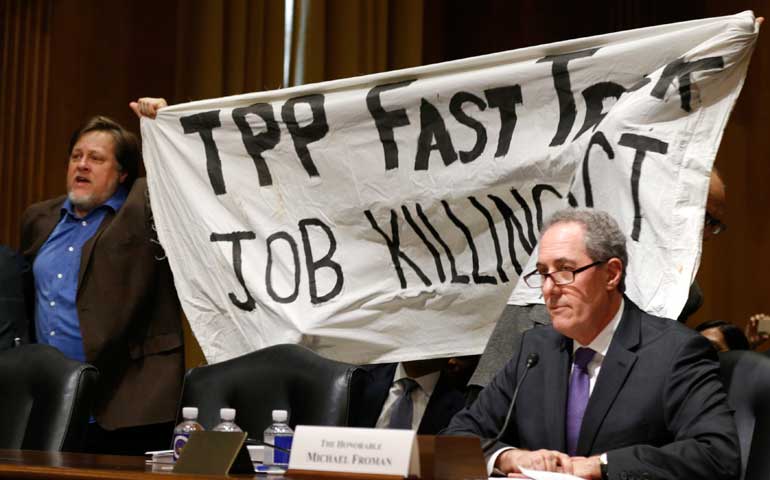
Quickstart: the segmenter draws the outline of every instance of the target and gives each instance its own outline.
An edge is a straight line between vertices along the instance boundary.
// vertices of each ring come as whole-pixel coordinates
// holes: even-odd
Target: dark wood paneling
[[[45,198],[64,191],[64,163],[69,136],[82,123],[94,115],[109,116],[138,134],[140,124],[128,107],[128,102],[142,95],[171,93],[174,86],[174,61],[176,49],[175,11],[176,5],[173,1],[124,0],[107,2],[96,0],[57,0],[54,4],[51,26],[52,49],[48,101],[48,139],[46,147],[47,170],[41,173],[45,178]]]
[[[424,43],[424,63],[433,63],[542,44],[652,25],[669,23],[708,16],[703,2],[673,2],[634,0],[625,1],[607,0],[591,2],[564,2],[556,0],[492,0],[473,2],[458,0],[426,0]]]
[[[704,291],[705,305],[690,323],[694,325],[710,319],[723,319],[744,327],[751,313],[770,312],[770,283],[764,281],[770,269],[770,221],[767,216],[770,203],[770,136],[770,92],[766,86],[770,75],[770,33],[763,31],[760,35],[748,72],[745,85],[724,135],[716,162],[727,186],[728,207],[725,222],[729,227],[728,231],[704,245],[704,253],[698,279]],[[756,15],[770,15],[770,0],[721,2],[712,0],[705,3],[707,16],[726,15],[752,9]],[[766,21],[761,30],[766,30],[770,25]]]

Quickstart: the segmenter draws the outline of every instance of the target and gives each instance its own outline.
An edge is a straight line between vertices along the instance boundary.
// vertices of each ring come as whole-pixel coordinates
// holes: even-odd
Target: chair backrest
[[[741,448],[742,466],[741,480],[765,480],[770,478],[770,360],[767,356],[750,351],[735,350],[719,354],[722,374],[728,394],[728,402],[735,411],[735,418]]]
[[[312,425],[346,426],[349,421],[349,413],[353,399],[359,395],[362,375],[358,367],[324,358],[305,347],[293,344],[283,344],[265,348],[224,362],[192,369],[186,374],[179,412],[184,406],[199,407],[198,421],[207,429],[213,428],[219,421],[219,409],[224,407],[235,408],[237,412],[235,422],[253,438],[261,440],[263,431],[272,423],[271,412],[276,409],[289,410],[289,423],[292,428],[299,424]]]
[[[83,445],[99,373],[95,367],[69,359],[54,347],[40,344],[31,344],[17,347],[0,353],[0,448],[63,451],[80,451]]]

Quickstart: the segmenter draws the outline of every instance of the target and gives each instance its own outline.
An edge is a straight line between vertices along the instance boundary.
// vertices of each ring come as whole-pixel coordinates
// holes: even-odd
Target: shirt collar
[[[603,357],[605,357],[624,310],[624,301],[622,297],[620,306],[612,319],[596,337],[587,345],[582,345],[576,341],[573,342],[573,353],[577,348],[584,347],[590,348]]]
[[[107,207],[116,212],[120,209],[127,199],[128,191],[126,187],[121,184],[110,198],[101,205],[90,211],[84,218],[89,216],[96,210],[103,207]],[[75,213],[74,206],[68,196],[61,207],[62,214],[66,213],[75,218],[81,218]]]
[[[415,378],[409,377],[404,369],[403,364],[399,362],[397,365],[394,375],[393,383],[394,383],[403,378],[412,378],[428,396],[431,396],[440,376],[441,371],[434,372]]]

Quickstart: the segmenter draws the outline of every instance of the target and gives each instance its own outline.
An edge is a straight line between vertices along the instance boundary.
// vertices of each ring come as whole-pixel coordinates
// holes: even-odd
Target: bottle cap
[[[288,414],[287,410],[273,410],[272,412],[272,416],[273,422],[285,423],[286,422],[288,418]]]
[[[222,420],[232,422],[234,419],[236,415],[236,410],[232,408],[221,408],[220,411],[220,417]]]
[[[198,408],[196,407],[184,407],[182,410],[182,415],[185,420],[193,420],[197,419],[198,415]]]

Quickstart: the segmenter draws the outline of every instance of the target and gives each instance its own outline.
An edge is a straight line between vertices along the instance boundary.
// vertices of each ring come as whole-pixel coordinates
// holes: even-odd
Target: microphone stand
[[[509,408],[503,425],[495,438],[490,439],[483,443],[481,447],[484,454],[486,454],[489,448],[499,441],[508,427],[520,388],[530,369],[538,363],[539,359],[539,355],[536,353],[531,353],[527,358],[525,369],[515,388]]]

